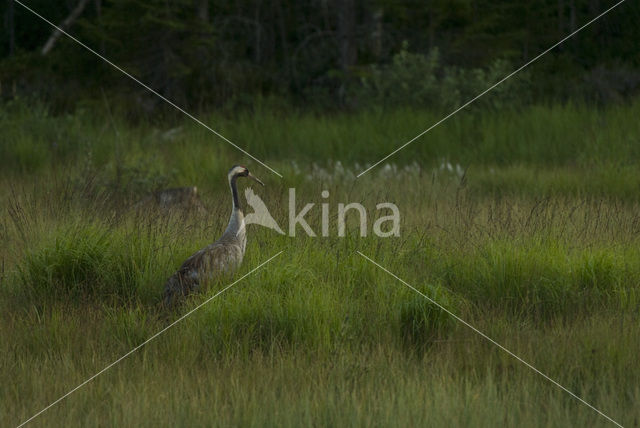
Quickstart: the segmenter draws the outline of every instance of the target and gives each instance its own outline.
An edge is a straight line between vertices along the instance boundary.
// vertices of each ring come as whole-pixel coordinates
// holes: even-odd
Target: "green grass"
[[[257,190],[282,228],[287,230],[287,187],[296,186],[299,203],[316,202],[307,218],[314,231],[320,232],[320,203],[330,203],[330,237],[285,236],[251,225],[246,257],[237,278],[283,249],[283,254],[33,421],[35,426],[309,426],[609,426],[605,419],[494,346],[356,253],[362,252],[627,427],[638,425],[640,324],[640,240],[637,155],[632,136],[637,134],[637,103],[598,111],[576,106],[533,107],[523,111],[459,117],[410,147],[392,166],[380,168],[355,181],[357,169],[437,117],[429,112],[396,111],[325,117],[260,110],[233,118],[211,117],[221,131],[283,173],[283,180],[247,161],[267,187]],[[117,117],[104,123],[86,112],[59,119],[17,105],[4,107],[0,120],[8,123],[0,190],[0,425],[17,425],[227,285],[232,279],[223,278],[170,314],[158,312],[164,281],[189,254],[218,238],[228,219],[230,199],[224,177],[230,164],[245,162],[232,149],[184,121],[173,137],[149,124],[130,125]],[[361,202],[368,208],[370,233],[377,201],[394,201],[402,212],[400,238],[359,237],[356,222],[348,222],[347,238],[337,237],[337,203]],[[130,208],[149,190],[168,185],[197,185],[208,213],[140,211]],[[66,139],[62,149],[46,149],[52,137]],[[463,179],[455,163],[467,170]]]
[[[422,137],[389,161],[402,165],[417,160],[426,172],[446,160],[464,167],[490,166],[509,167],[520,165],[544,169],[559,167],[589,168],[605,166],[622,167],[635,166],[640,158],[640,125],[636,119],[640,114],[640,101],[629,104],[598,109],[580,105],[530,106],[517,111],[507,109],[489,113],[458,114]],[[213,172],[226,171],[229,161],[241,159],[241,154],[204,128],[181,116],[177,119],[150,124],[146,123],[129,124],[101,104],[79,109],[76,114],[54,118],[42,104],[17,101],[0,107],[0,123],[5,143],[1,149],[0,166],[8,170],[33,172],[71,160],[74,165],[79,161],[88,161],[92,166],[113,168],[117,160],[124,169],[133,169],[146,159],[151,162],[146,167],[182,179],[201,178],[203,170]],[[253,111],[231,115],[217,113],[197,115],[206,123],[255,156],[283,170],[289,169],[291,160],[314,162],[324,166],[328,162],[339,161],[358,172],[368,163],[372,164],[443,117],[441,113],[417,109],[374,110],[351,114],[321,116],[282,109],[271,109],[258,103]]]

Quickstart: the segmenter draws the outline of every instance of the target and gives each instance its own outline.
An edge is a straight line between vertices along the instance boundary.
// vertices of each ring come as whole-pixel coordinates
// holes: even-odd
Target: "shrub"
[[[478,68],[466,69],[455,67],[446,67],[442,65],[438,49],[434,49],[427,55],[408,52],[408,44],[404,42],[399,52],[393,56],[391,63],[386,65],[373,65],[361,78],[360,87],[355,89],[356,96],[365,104],[384,106],[403,106],[426,107],[449,110],[456,108],[475,97],[508,75],[516,68],[507,60],[498,59],[485,69]],[[531,97],[527,85],[528,75],[525,71],[519,73],[517,77],[506,80],[472,106],[498,109],[507,106],[521,105]]]

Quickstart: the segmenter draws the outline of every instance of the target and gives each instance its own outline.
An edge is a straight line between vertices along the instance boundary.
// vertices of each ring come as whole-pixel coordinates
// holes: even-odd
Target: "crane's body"
[[[228,178],[233,200],[233,209],[227,227],[220,239],[198,251],[187,259],[181,266],[166,282],[164,300],[166,306],[172,305],[178,297],[185,296],[200,289],[203,284],[223,274],[232,272],[241,265],[245,251],[247,241],[244,214],[239,202],[236,181],[238,177],[249,177],[262,184],[258,179],[251,175],[246,167],[240,166],[235,166],[229,171]]]

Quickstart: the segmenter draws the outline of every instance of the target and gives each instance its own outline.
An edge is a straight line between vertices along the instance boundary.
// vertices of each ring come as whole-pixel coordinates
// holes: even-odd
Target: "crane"
[[[246,246],[246,230],[243,210],[239,202],[236,180],[241,177],[250,178],[264,186],[260,180],[250,173],[246,167],[241,165],[235,165],[228,171],[228,180],[231,191],[233,205],[231,215],[227,226],[220,239],[198,251],[187,259],[181,266],[166,282],[164,294],[164,303],[166,307],[172,306],[179,297],[187,295],[200,289],[203,284],[219,275],[233,271],[241,265]]]

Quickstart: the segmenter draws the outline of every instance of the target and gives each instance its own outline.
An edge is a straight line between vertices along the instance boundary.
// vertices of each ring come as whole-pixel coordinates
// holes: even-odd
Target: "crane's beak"
[[[257,182],[263,186],[265,184],[256,177],[249,172],[247,176],[249,178]]]

